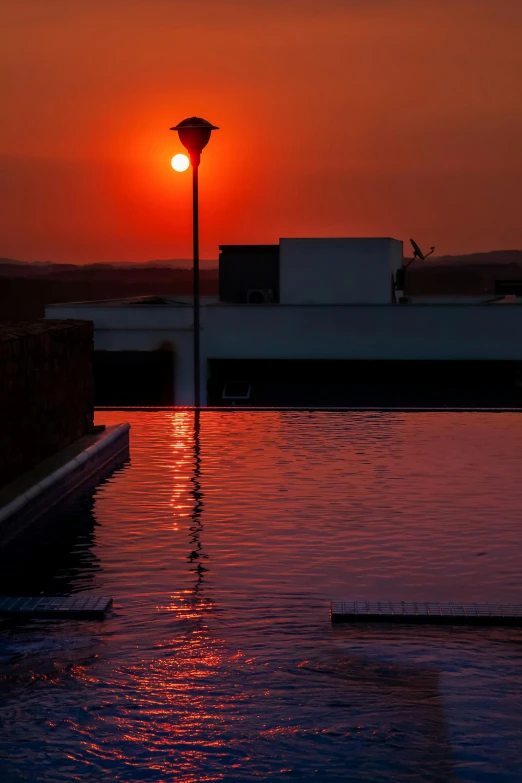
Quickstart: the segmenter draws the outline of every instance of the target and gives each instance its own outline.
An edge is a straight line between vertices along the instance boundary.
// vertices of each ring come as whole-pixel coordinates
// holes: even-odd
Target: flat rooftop
[[[167,296],[160,296],[148,295],[150,296],[132,297],[126,297],[110,299],[89,300],[69,302],[53,303],[45,306],[49,307],[90,306],[117,307],[181,307],[192,306],[193,295],[171,297]],[[215,304],[219,303],[219,296],[200,296],[200,305]]]
[[[490,295],[472,297],[418,296],[408,297],[408,301],[401,303],[326,303],[292,304],[268,302],[253,304],[221,301],[218,296],[200,296],[200,305],[204,307],[209,306],[230,307],[245,307],[257,309],[262,308],[307,307],[391,307],[395,308],[432,306],[439,307],[475,307],[479,305],[522,305],[522,298],[512,296]],[[72,301],[47,304],[46,308],[93,307],[133,307],[140,308],[151,307],[158,308],[181,307],[192,307],[193,300],[192,295],[173,297],[172,296],[149,296],[77,301]],[[75,324],[74,320],[68,319],[69,327]],[[37,327],[34,331],[43,331]],[[14,331],[10,329],[5,331]]]

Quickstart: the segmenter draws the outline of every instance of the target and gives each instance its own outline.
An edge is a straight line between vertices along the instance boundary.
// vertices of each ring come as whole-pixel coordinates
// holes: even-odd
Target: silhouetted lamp
[[[199,166],[201,153],[208,143],[213,130],[220,129],[202,118],[193,117],[184,120],[170,130],[177,130],[182,145],[186,148],[189,153],[192,165],[195,167]]]
[[[199,117],[192,117],[184,120],[170,129],[177,131],[182,144],[188,151],[193,170],[193,300],[194,322],[194,407],[200,408],[200,345],[199,280],[199,225],[198,202],[198,170],[202,151],[209,142],[212,131],[219,128]]]

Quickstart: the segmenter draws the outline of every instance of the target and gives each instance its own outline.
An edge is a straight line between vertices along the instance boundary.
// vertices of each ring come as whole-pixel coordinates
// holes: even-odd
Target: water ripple
[[[33,623],[3,626],[0,635],[0,780],[5,781],[257,781],[261,780],[378,781],[519,781],[522,758],[522,631],[495,629],[330,626],[327,602],[336,597],[401,600],[521,601],[522,420],[518,414],[203,412],[196,426],[192,412],[166,412],[98,413],[98,422],[131,421],[131,460],[98,486],[59,511],[42,539],[15,561],[3,563],[0,582],[28,593],[97,590],[114,596],[114,612],[104,623]]]

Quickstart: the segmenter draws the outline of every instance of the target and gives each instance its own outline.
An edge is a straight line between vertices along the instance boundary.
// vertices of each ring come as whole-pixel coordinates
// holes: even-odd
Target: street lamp
[[[200,334],[199,269],[199,221],[198,198],[198,170],[202,151],[209,142],[212,131],[218,128],[202,118],[192,117],[184,120],[169,130],[177,130],[182,145],[188,150],[193,170],[193,286],[194,340],[194,407],[200,408]]]

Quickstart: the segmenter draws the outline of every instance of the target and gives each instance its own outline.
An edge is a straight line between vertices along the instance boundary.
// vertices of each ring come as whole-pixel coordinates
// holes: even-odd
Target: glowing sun
[[[186,170],[189,166],[189,158],[184,154],[175,154],[171,161],[171,164],[173,169],[178,172],[182,172]]]

